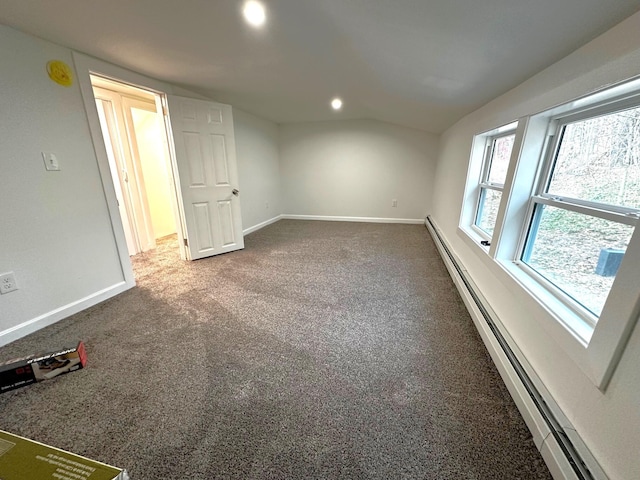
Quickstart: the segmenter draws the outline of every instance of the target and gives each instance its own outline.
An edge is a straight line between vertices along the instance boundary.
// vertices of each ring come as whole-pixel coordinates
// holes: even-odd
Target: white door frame
[[[113,231],[122,271],[123,279],[128,288],[135,286],[135,280],[118,205],[103,137],[91,82],[90,74],[101,76],[122,83],[152,91],[162,97],[168,94],[173,94],[174,90],[171,85],[74,51],[72,52],[77,79],[81,92],[87,117],[89,130],[93,143]],[[185,248],[182,239],[185,238],[182,220],[176,224],[179,242],[181,258],[186,259]],[[175,158],[171,148],[169,148],[172,169],[175,173]],[[172,191],[176,191],[174,183]],[[169,139],[170,145],[173,140]]]
[[[134,225],[132,232],[136,245],[135,252],[140,253],[156,247],[145,185],[141,177],[141,168],[136,134],[133,128],[131,114],[129,107],[134,104],[139,108],[157,113],[155,102],[138,99],[103,87],[94,87],[94,94],[96,98],[105,101],[110,104],[110,112],[105,112],[108,128],[112,131],[110,137],[122,148],[113,148],[115,154],[115,161],[119,168],[117,173],[120,178],[121,188],[128,193],[124,198],[129,223]]]
[[[133,213],[131,211],[130,189],[128,188],[125,176],[123,155],[120,151],[121,143],[116,136],[119,135],[115,121],[113,111],[113,104],[108,109],[106,105],[112,102],[109,100],[101,99],[96,97],[96,104],[101,106],[98,110],[109,160],[112,177],[116,192],[120,214],[123,225],[128,248],[129,256],[134,255],[139,252],[139,243],[136,237],[135,227],[132,224]]]

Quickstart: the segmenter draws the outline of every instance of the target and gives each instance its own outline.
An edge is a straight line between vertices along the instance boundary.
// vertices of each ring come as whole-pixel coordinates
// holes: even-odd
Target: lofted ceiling
[[[0,0],[0,22],[31,34],[197,92],[279,123],[365,118],[385,121],[438,134],[465,115],[545,68],[640,9],[639,0],[263,0],[268,21],[261,29],[252,28],[242,20],[242,0]],[[345,105],[340,112],[331,111],[329,103],[334,96],[341,96]]]

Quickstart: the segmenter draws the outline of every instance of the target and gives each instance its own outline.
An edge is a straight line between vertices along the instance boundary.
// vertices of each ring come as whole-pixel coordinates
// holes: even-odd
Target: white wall
[[[46,65],[49,60],[60,59],[73,66],[71,51],[0,25],[0,189],[2,200],[0,211],[0,273],[14,270],[20,290],[0,297],[0,344],[6,343],[3,333],[11,328],[94,295],[102,290],[112,288],[124,281],[115,245],[96,160],[78,84],[65,88],[48,79]],[[46,172],[40,151],[52,152],[57,155],[62,169],[58,172]]]
[[[281,191],[279,167],[278,132],[279,125],[234,108],[233,112],[240,191],[240,196],[242,211],[243,230],[247,230],[280,215],[282,211],[281,206]]]
[[[429,210],[437,157],[438,138],[432,134],[371,120],[356,120],[289,124],[280,126],[280,170],[283,193],[283,210],[284,214],[331,216],[366,217],[404,219],[422,219]],[[398,205],[395,209],[391,205],[392,199],[398,199]]]
[[[600,37],[516,88],[466,117],[442,135],[433,200],[432,215],[448,241],[539,376],[610,478],[622,480],[640,478],[640,350],[640,329],[637,325],[606,392],[599,391],[561,347],[552,340],[540,326],[546,313],[522,291],[510,284],[504,284],[488,270],[479,257],[457,233],[457,229],[472,140],[474,135],[510,122],[522,116],[541,111],[602,87],[640,74],[640,14],[636,14]]]

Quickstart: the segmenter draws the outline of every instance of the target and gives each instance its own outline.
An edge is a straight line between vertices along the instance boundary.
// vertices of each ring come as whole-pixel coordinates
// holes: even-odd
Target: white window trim
[[[495,150],[494,150],[496,142],[501,138],[507,137],[515,134],[516,124],[511,124],[512,128],[508,129],[503,126],[498,133],[483,135],[485,143],[481,174],[477,189],[477,195],[474,219],[471,228],[473,229],[489,243],[492,239],[492,234],[484,230],[477,224],[480,220],[481,204],[483,190],[491,190],[503,193],[504,189],[504,183],[491,182],[489,179],[494,159]]]
[[[489,253],[489,245],[484,245],[480,242],[492,242],[493,236],[476,225],[480,204],[482,189],[490,189],[504,194],[504,185],[488,181],[491,158],[491,147],[496,139],[514,134],[517,127],[517,121],[474,136],[465,192],[468,192],[463,203],[461,218],[466,219],[460,223],[466,234],[476,246],[486,253]]]
[[[563,322],[570,330],[579,335],[586,346],[591,339],[593,331],[585,331],[584,324],[589,325],[591,330],[595,329],[599,317],[593,314],[560,288],[555,285],[520,259],[525,251],[529,227],[532,221],[537,205],[545,205],[567,211],[628,225],[635,227],[640,217],[640,209],[611,205],[598,202],[559,196],[546,192],[555,158],[561,142],[563,128],[572,123],[582,121],[629,107],[639,105],[636,96],[615,102],[611,102],[591,108],[583,108],[579,112],[560,115],[548,118],[547,134],[549,138],[539,159],[539,174],[534,180],[534,190],[536,194],[529,199],[525,221],[515,254],[514,263],[543,288],[582,320],[578,321],[571,315],[569,321]]]
[[[602,209],[599,203],[542,194],[536,195],[537,179],[545,173],[540,170],[550,164],[542,159],[544,152],[552,151],[550,144],[558,123],[588,117],[626,105],[638,105],[640,96],[640,77],[537,114],[522,118],[517,123],[516,136],[490,249],[479,246],[479,234],[470,227],[475,221],[475,206],[471,202],[477,200],[480,174],[477,157],[480,144],[484,146],[487,136],[497,133],[498,129],[474,137],[458,231],[462,238],[469,244],[492,273],[522,302],[525,308],[542,309],[546,314],[540,315],[542,326],[598,388],[605,390],[626,345],[627,340],[640,314],[640,228],[635,229],[605,304],[594,329],[582,311],[571,308],[548,289],[527,267],[517,260],[522,249],[528,223],[535,202],[556,205],[582,213],[640,227],[639,214],[638,210],[622,207]],[[472,216],[468,208],[473,205]]]
[[[532,198],[535,203],[543,204],[560,208],[578,213],[634,226],[640,217],[640,209],[610,205],[607,206],[597,202],[575,199],[568,197],[562,197],[546,193],[542,193]]]

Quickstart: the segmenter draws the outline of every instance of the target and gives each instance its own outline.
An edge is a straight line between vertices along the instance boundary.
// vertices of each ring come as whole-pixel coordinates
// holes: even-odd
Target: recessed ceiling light
[[[247,22],[255,27],[259,27],[263,25],[265,21],[266,17],[264,6],[259,2],[255,0],[250,0],[245,3],[243,9],[243,14]]]
[[[342,107],[343,102],[342,101],[340,98],[335,98],[331,101],[331,105],[334,110],[340,110]]]

